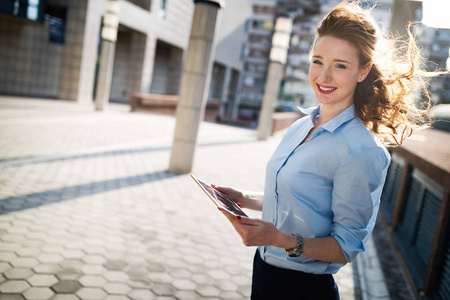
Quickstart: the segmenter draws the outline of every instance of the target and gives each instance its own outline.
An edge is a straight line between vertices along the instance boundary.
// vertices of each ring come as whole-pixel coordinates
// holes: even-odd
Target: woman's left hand
[[[245,217],[237,217],[226,212],[222,210],[222,211],[229,220],[234,227],[238,234],[240,235],[245,246],[263,246],[270,245],[280,247],[279,243],[281,238],[285,235],[280,231],[271,223],[260,219],[256,219]]]

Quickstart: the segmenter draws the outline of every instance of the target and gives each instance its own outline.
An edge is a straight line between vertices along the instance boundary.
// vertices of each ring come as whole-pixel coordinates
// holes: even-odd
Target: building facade
[[[247,22],[248,38],[245,48],[245,57],[243,75],[239,92],[238,101],[238,108],[232,117],[245,121],[254,121],[259,113],[261,108],[269,62],[269,56],[276,12],[277,0],[251,0],[253,12],[251,19]]]
[[[41,20],[30,21],[1,11],[0,18],[0,94],[73,100],[85,104],[92,103],[95,92],[101,43],[100,34],[108,0],[46,0]],[[110,100],[118,102],[128,102],[132,94],[136,92],[162,94],[178,94],[184,55],[187,49],[194,8],[194,1],[176,0],[118,0],[119,8],[118,12],[119,26],[115,46],[114,67],[111,87]],[[246,39],[245,24],[252,12],[249,1],[227,0],[225,5],[220,11],[215,41],[216,46],[210,96],[221,100],[233,102],[243,67],[242,54],[242,45]]]

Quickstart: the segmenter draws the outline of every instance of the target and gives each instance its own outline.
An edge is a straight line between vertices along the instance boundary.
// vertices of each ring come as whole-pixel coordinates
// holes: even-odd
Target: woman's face
[[[357,48],[347,41],[331,36],[324,36],[317,39],[315,46],[312,51],[309,73],[309,79],[316,96],[316,100],[324,106],[336,107],[343,110],[353,103],[353,96],[357,83],[365,79],[371,67],[370,65],[364,68],[360,68]]]

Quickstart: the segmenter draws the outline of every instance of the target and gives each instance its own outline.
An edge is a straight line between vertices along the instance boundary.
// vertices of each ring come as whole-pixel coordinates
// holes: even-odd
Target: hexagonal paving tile
[[[230,279],[230,275],[222,270],[213,270],[208,272],[208,274],[213,278],[217,280],[226,280]]]
[[[239,286],[232,282],[227,280],[216,281],[214,285],[220,289],[220,290],[225,291],[237,291],[239,287]]]
[[[32,276],[27,280],[32,286],[39,287],[49,287],[57,283],[58,283],[58,279],[53,275],[47,274],[36,274]]]
[[[84,300],[100,300],[106,298],[107,295],[102,289],[98,288],[82,288],[75,294],[79,297]]]
[[[18,234],[13,233],[11,234],[6,234],[2,235],[0,239],[5,242],[16,242],[20,243],[21,240],[25,239],[25,236]]]
[[[85,255],[83,251],[75,249],[71,250],[65,250],[60,253],[64,258],[71,259],[79,259],[83,257]]]
[[[64,247],[60,245],[54,245],[50,244],[49,246],[48,244],[42,247],[41,246],[41,250],[46,253],[59,253],[64,250]]]
[[[173,277],[166,273],[162,273],[158,272],[159,273],[152,273],[148,274],[148,278],[153,282],[167,283],[171,283],[174,279]]]
[[[175,278],[189,278],[193,275],[190,272],[184,269],[175,269],[177,270],[169,271],[169,273],[170,275]]]
[[[238,285],[239,286],[243,286],[250,285],[251,283],[251,278],[246,277],[248,276],[239,275],[231,278],[231,281]]]
[[[24,258],[20,257],[22,258],[18,258],[10,262],[10,263],[15,267],[31,268],[39,264],[39,262],[34,258]]]
[[[42,274],[55,274],[62,271],[62,268],[59,266],[55,264],[42,264],[35,266],[33,269],[34,272]]]
[[[152,300],[156,299],[157,296],[155,294],[148,290],[142,289],[135,289],[128,294],[128,297],[132,299],[133,300]]]
[[[104,273],[107,271],[103,266],[99,265],[83,265],[80,270],[85,274],[90,275],[96,275]]]
[[[177,279],[170,283],[177,289],[180,290],[195,290],[195,289],[197,286],[197,284],[189,279]]]
[[[55,292],[60,293],[75,293],[82,288],[81,284],[77,281],[73,280],[63,280],[52,286],[52,288]]]
[[[176,289],[171,285],[167,284],[163,284],[159,283],[152,286],[152,288],[151,288],[154,293],[159,296],[172,296],[176,291]]]
[[[102,264],[106,263],[106,259],[103,256],[97,255],[85,255],[82,260],[86,263],[89,264],[95,264],[104,265]]]
[[[165,267],[161,264],[157,263],[150,263],[147,265],[147,269],[151,272],[163,272],[165,271]]]
[[[62,294],[58,294],[56,295],[52,298],[50,299],[53,300],[79,300],[79,298],[77,296],[73,295],[66,295]]]
[[[246,285],[248,286],[243,286],[239,287],[238,291],[242,294],[247,297],[250,297],[251,293],[251,285]]]
[[[7,262],[9,262],[17,258],[18,257],[15,253],[11,252],[0,252],[0,261]]]
[[[0,263],[0,273],[2,273],[6,271],[7,270],[11,269],[13,267],[8,263]]]
[[[66,269],[57,273],[56,276],[61,280],[75,280],[79,279],[82,275],[81,273],[76,270],[72,269]]]
[[[28,247],[30,248],[22,248],[17,250],[16,253],[18,256],[25,257],[32,257],[38,254],[39,253],[39,249]]]
[[[129,300],[131,299],[126,296],[120,295],[111,295],[107,296],[104,300]]]
[[[109,281],[114,282],[121,282],[125,281],[129,279],[129,277],[126,273],[119,271],[109,271],[102,275]]]
[[[37,256],[37,258],[38,260],[43,263],[50,263],[55,264],[61,262],[63,259],[60,255],[56,254],[44,253]]]
[[[102,287],[108,294],[122,294],[124,295],[130,292],[131,291],[131,287],[126,284],[122,283],[109,283]]]
[[[3,293],[21,293],[30,288],[30,286],[26,281],[22,280],[10,280],[0,284],[0,292]]]
[[[108,260],[103,266],[108,270],[123,270],[127,265],[128,264],[124,261],[120,260]]]
[[[0,300],[23,300],[25,299],[21,296],[23,295],[18,294],[0,294]]]
[[[204,286],[199,286],[196,290],[199,294],[205,297],[215,297],[219,296],[221,291],[215,287],[213,286],[206,285]]]
[[[247,298],[242,295],[236,292],[227,291],[229,292],[224,292],[220,294],[220,298],[222,299],[231,300],[244,300]]]
[[[13,268],[8,270],[3,273],[6,278],[11,279],[25,279],[29,277],[33,274],[33,271],[31,269],[27,268]]]
[[[200,295],[193,291],[178,291],[174,296],[178,298],[178,299],[189,300],[198,300],[200,297]]]
[[[195,283],[205,285],[209,285],[213,283],[214,281],[212,278],[204,274],[193,274],[191,277],[191,278]]]
[[[21,248],[21,245],[17,243],[8,243],[4,242],[6,243],[0,243],[0,251],[13,252]]]
[[[44,300],[52,298],[54,296],[54,292],[49,288],[33,287],[29,289],[22,295],[28,300]]]
[[[103,287],[107,282],[102,276],[94,275],[85,275],[78,279],[78,280],[82,286],[89,287]]]
[[[66,260],[62,260],[59,264],[61,267],[69,269],[75,269],[81,267],[83,264],[83,262],[79,260],[75,259],[64,259]]]

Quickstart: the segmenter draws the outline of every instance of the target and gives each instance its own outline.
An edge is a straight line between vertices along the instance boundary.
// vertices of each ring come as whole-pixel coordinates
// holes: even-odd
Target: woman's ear
[[[370,62],[369,62],[359,71],[361,71],[359,81],[360,82],[364,81],[367,76],[369,73],[372,67],[372,63]]]

